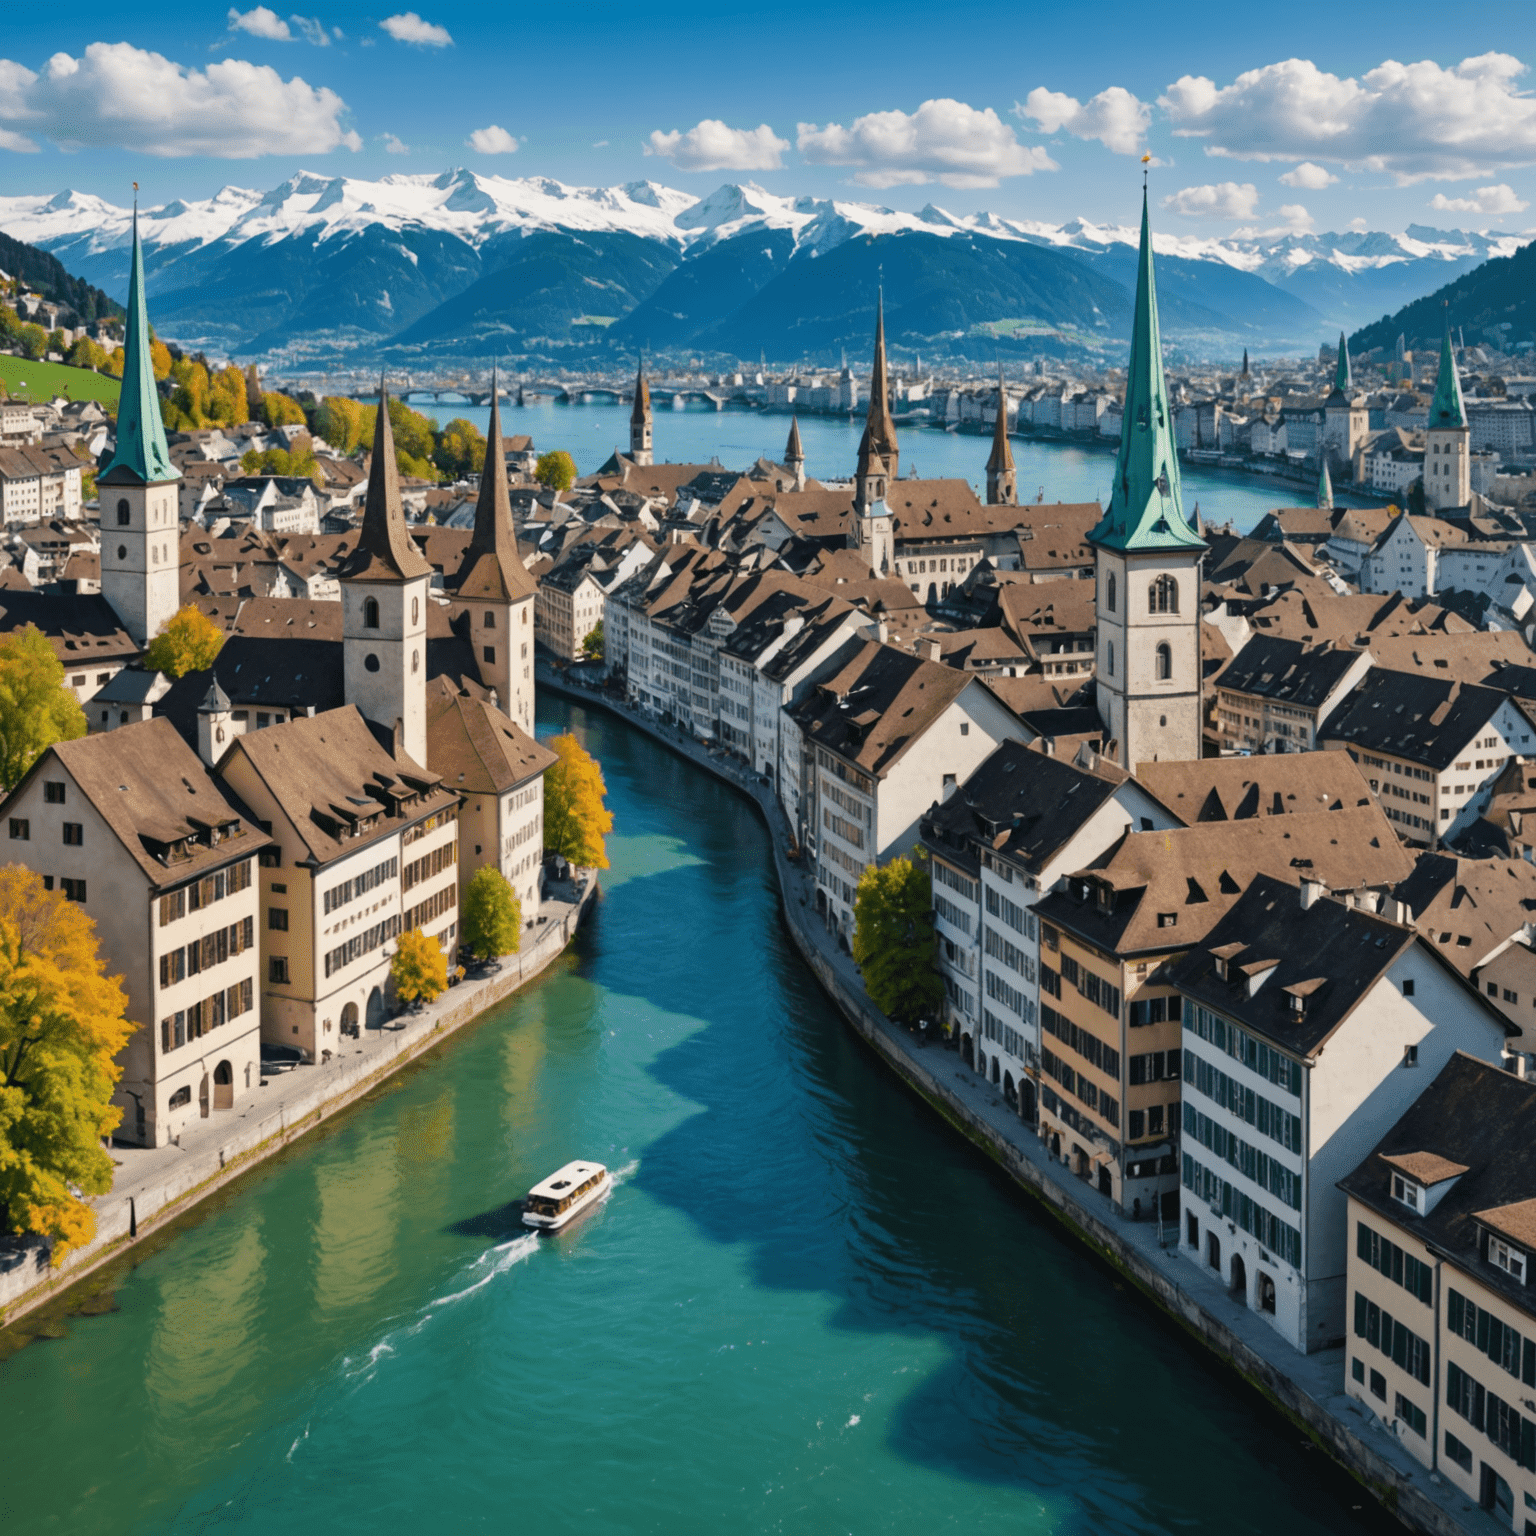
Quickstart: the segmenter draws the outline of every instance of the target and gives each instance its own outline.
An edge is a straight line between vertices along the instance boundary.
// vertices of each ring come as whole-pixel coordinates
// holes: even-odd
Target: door
[[[226,1060],[220,1062],[215,1069],[213,1080],[213,1109],[218,1110],[232,1109],[234,1097],[233,1074],[231,1064]]]

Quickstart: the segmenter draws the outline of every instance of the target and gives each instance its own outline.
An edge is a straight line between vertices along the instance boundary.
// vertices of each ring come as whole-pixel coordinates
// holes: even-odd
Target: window
[[[1107,611],[1112,613],[1116,611],[1117,605],[1117,578],[1115,572],[1110,572],[1106,578],[1105,601]]]
[[[1114,643],[1112,640],[1107,642],[1106,647],[1106,671],[1107,675],[1112,677],[1115,672],[1115,650]]]
[[[55,804],[64,804],[66,799],[65,783],[56,781],[45,781],[44,790],[44,798],[46,803]]]
[[[1396,1417],[1422,1439],[1426,1434],[1427,1422],[1425,1413],[1412,1403],[1400,1392],[1395,1395],[1394,1413]]]
[[[272,931],[288,931],[289,925],[289,916],[288,909],[271,906],[268,910],[268,928]]]
[[[419,598],[413,596],[411,606],[411,622],[413,626],[418,625],[420,613],[419,606]]]
[[[1371,1369],[1369,1373],[1369,1389],[1372,1395],[1384,1402],[1386,1401],[1386,1379],[1378,1370]]]
[[[483,649],[483,659],[486,664],[494,664],[496,658],[495,647],[486,645]]]
[[[376,629],[380,628],[380,611],[377,599],[369,596],[365,601],[363,607],[363,621],[366,628]]]
[[[1157,680],[1170,680],[1172,675],[1171,647],[1165,642],[1157,644],[1155,656],[1155,675]]]
[[[30,836],[29,819],[12,817],[9,824],[10,837],[14,840],[29,840]]]
[[[1364,1362],[1358,1358],[1352,1358],[1351,1363],[1351,1374],[1354,1381],[1363,1385],[1365,1380],[1365,1369]]]
[[[282,956],[271,956],[269,960],[269,982],[273,984],[287,984],[289,980],[288,959]]]
[[[1470,1475],[1473,1465],[1473,1458],[1470,1449],[1448,1430],[1445,1434],[1445,1457]]]
[[[1490,1263],[1504,1271],[1522,1284],[1526,1284],[1526,1256],[1523,1251],[1511,1246],[1503,1240],[1490,1234],[1488,1241],[1488,1258]]]
[[[1391,1194],[1394,1199],[1406,1205],[1417,1213],[1423,1215],[1423,1190],[1416,1182],[1401,1174],[1393,1173],[1391,1181]]]
[[[117,504],[116,511],[117,525],[122,526],[129,525],[131,518],[130,503],[125,499],[120,499]]]
[[[1415,995],[1416,985],[1415,980],[1411,978],[1406,978],[1402,984],[1402,995],[1406,997],[1411,997]]]
[[[1179,600],[1178,585],[1175,579],[1166,574],[1157,578],[1149,588],[1149,611],[1156,613],[1177,613],[1179,609]]]
[[[495,628],[495,616],[493,610],[488,609],[484,611],[483,620],[483,627],[488,629]]]
[[[184,1085],[173,1093],[168,1101],[168,1108],[172,1110],[188,1106],[191,1101],[191,1086]]]
[[[87,900],[87,888],[85,880],[65,877],[61,881],[62,892],[66,899],[82,903]]]
[[[83,827],[81,823],[64,822],[62,826],[62,839],[65,846],[83,846]]]
[[[364,665],[366,670],[372,673],[380,671],[380,662],[377,654],[369,653],[364,657]]]
[[[1418,1066],[1418,1048],[1416,1044],[1407,1044],[1404,1048],[1402,1065],[1409,1068]]]

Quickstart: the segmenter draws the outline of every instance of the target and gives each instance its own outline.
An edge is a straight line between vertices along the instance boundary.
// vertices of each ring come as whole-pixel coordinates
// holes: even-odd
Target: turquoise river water
[[[552,971],[371,1097],[206,1204],[180,1234],[114,1276],[116,1311],[69,1320],[66,1337],[33,1342],[0,1366],[0,1530],[19,1533],[307,1532],[750,1533],[1382,1533],[1397,1529],[1289,1425],[1071,1239],[885,1071],[841,1024],[784,933],[762,824],[734,793],[611,718],[546,700],[540,730],[573,727],[603,761],[617,824],[602,899],[574,950]],[[607,1160],[620,1179],[608,1203],[554,1240],[521,1236],[507,1207],[548,1170],[578,1154]]]

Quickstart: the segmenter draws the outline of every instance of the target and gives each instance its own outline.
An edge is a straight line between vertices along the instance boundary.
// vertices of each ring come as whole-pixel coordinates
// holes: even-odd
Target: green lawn
[[[40,401],[63,395],[71,399],[97,399],[114,408],[119,394],[119,381],[111,376],[55,363],[29,361],[16,356],[0,354],[0,379],[11,398]]]

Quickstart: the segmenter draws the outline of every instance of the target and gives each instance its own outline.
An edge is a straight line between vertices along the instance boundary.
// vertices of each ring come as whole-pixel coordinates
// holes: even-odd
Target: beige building
[[[125,1111],[118,1136],[146,1146],[166,1146],[191,1123],[236,1108],[260,1086],[260,1042],[256,996],[259,955],[256,862],[269,846],[268,837],[245,821],[167,720],[158,719],[53,746],[40,758],[0,809],[9,858],[42,874],[45,884],[82,905],[96,926],[107,971],[121,974],[128,994],[128,1015],[138,1027],[120,1059],[124,1071],[112,1100]]]
[[[582,646],[587,637],[603,620],[605,597],[604,590],[590,570],[579,562],[558,565],[543,576],[538,583],[536,610],[536,637],[557,658],[570,661],[582,660]]]

